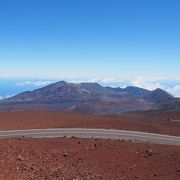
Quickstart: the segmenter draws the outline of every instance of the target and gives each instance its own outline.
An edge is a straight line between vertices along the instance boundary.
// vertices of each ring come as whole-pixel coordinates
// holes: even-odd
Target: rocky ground
[[[180,111],[176,111],[170,112],[166,111],[160,112],[144,112],[131,114],[115,115],[107,115],[105,116],[101,115],[79,114],[75,113],[71,113],[43,111],[20,111],[18,112],[0,112],[0,130],[24,129],[53,128],[110,128],[115,129],[134,130],[139,131],[159,133],[172,135],[176,135],[180,136],[180,123],[168,122],[165,120],[168,116],[176,119],[180,119]]]
[[[5,180],[36,180],[52,180],[61,179],[74,180],[87,179],[128,180],[176,180],[180,180],[180,147],[174,146],[159,145],[144,143],[136,143],[117,140],[87,139],[69,138],[36,139],[29,138],[25,139],[6,139],[0,140],[0,179]]]
[[[90,139],[65,138],[52,138],[34,139],[30,138],[4,139],[0,139],[0,179],[5,180],[42,180],[65,179],[63,180],[99,179],[112,180],[110,179],[129,180],[173,180],[180,179],[180,146],[174,146],[158,145],[146,143],[138,143],[114,140]],[[142,131],[160,133],[180,136],[180,124],[165,121],[166,117],[170,116],[176,119],[180,118],[180,111],[174,112],[152,112],[127,114],[110,116],[70,113],[40,111],[18,111],[14,112],[0,112],[0,130],[22,129],[45,128],[80,128],[104,128],[121,129]]]

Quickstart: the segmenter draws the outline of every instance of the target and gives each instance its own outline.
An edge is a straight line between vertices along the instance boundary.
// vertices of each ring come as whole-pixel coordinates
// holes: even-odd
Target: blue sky
[[[174,84],[174,87],[179,86],[180,74],[180,25],[179,21],[180,17],[180,0],[72,0],[31,0],[27,1],[21,0],[4,0],[0,2],[0,78],[10,77],[8,79],[26,79],[25,81],[32,79],[80,79],[84,80],[91,79],[112,79],[116,82],[123,81],[147,81],[158,80],[156,84],[158,87],[159,79],[166,79],[167,84]]]

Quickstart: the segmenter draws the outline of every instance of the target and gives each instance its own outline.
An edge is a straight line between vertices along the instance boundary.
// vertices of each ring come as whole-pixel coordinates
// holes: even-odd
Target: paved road
[[[138,132],[134,131],[115,130],[101,129],[93,129],[73,128],[58,128],[56,129],[41,129],[21,130],[1,131],[0,132],[0,138],[8,138],[23,137],[21,136],[28,137],[38,138],[49,137],[65,137],[63,136],[71,137],[73,136],[83,138],[89,138],[93,137],[94,138],[101,138],[120,139],[138,141],[143,141],[161,144],[180,145],[180,137],[164,135],[151,133]]]
[[[170,121],[180,123],[180,120],[172,120]]]

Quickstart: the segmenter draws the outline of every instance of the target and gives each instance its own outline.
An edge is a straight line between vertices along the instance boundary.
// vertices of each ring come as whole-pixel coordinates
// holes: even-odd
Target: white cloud
[[[103,83],[111,83],[118,82],[118,80],[112,77],[108,77],[110,78],[105,78],[100,81]]]
[[[176,86],[175,86],[171,88],[167,88],[167,92],[168,92],[173,95],[179,97],[180,97],[180,85]]]
[[[144,78],[139,76],[139,77],[132,79],[130,83],[132,86],[135,86],[147,89],[149,90],[153,90],[157,88],[162,88],[163,90],[164,86],[159,82],[160,79]]]
[[[92,83],[95,83],[100,81],[100,78],[92,78],[85,81]]]
[[[12,94],[4,96],[4,98],[9,98],[15,96],[15,94]]]
[[[15,94],[9,94],[11,95],[0,96],[0,100],[8,98],[15,96]]]
[[[52,81],[26,81],[24,82],[20,82],[15,84],[18,86],[26,86],[30,85],[37,86],[44,86],[52,83]]]
[[[109,78],[105,78],[101,79],[101,82],[104,83],[119,83],[124,82],[124,79],[111,77],[107,77]]]

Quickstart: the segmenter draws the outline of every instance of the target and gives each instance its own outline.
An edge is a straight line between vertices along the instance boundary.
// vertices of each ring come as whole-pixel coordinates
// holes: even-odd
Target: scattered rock
[[[123,178],[122,177],[118,177],[118,180],[123,180]]]
[[[29,169],[25,166],[21,168],[21,169],[25,171]]]
[[[78,161],[82,161],[82,158],[78,158]]]
[[[139,178],[136,174],[134,177],[135,179],[139,179]]]
[[[63,155],[64,157],[68,157],[68,153],[64,153]]]
[[[17,155],[17,160],[22,161],[24,161],[24,159],[20,154],[18,157]]]
[[[36,168],[38,167],[32,166],[30,169],[34,171],[38,171],[40,169]]]
[[[55,169],[51,175],[53,177],[60,178],[62,175],[59,169],[57,169],[59,168]]]
[[[71,137],[72,139],[76,139],[78,137],[72,136]]]
[[[1,164],[0,179],[5,179],[4,176],[11,176],[15,179],[39,179],[43,180],[48,179],[67,179],[71,180],[90,179],[117,179],[121,180],[130,179],[139,180],[150,175],[152,179],[166,179],[167,175],[171,179],[180,177],[180,169],[179,167],[180,159],[179,155],[180,151],[179,147],[173,146],[163,146],[154,144],[150,145],[147,143],[128,143],[128,141],[121,143],[115,140],[94,140],[86,139],[57,138],[53,139],[42,139],[31,139],[18,141],[13,139],[6,142],[6,140],[1,140],[0,160]],[[167,159],[169,155],[171,159]],[[81,145],[78,145],[80,141]],[[156,156],[158,157],[158,162],[156,157]]]
[[[77,177],[75,177],[71,180],[79,180],[79,178]]]
[[[74,162],[73,161],[72,166],[76,167],[77,165],[78,164]]]
[[[155,177],[159,176],[155,173],[154,176]]]
[[[152,156],[153,154],[157,154],[156,153],[155,151],[154,153],[152,149],[147,149],[149,150],[145,150],[145,152],[148,156]]]

